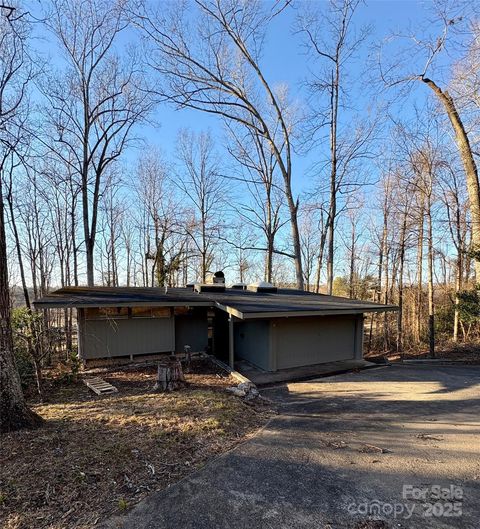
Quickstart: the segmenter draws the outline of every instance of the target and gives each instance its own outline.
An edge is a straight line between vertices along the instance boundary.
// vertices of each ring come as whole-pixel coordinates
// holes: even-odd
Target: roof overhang
[[[336,309],[316,310],[310,311],[306,310],[288,311],[279,311],[275,312],[271,311],[257,312],[243,313],[237,310],[227,306],[225,307],[221,306],[221,308],[230,314],[240,319],[246,320],[253,319],[286,318],[294,317],[321,316],[344,315],[355,315],[367,313],[378,313],[398,311],[398,307],[393,306],[382,308],[360,308],[356,310],[350,309]]]
[[[397,306],[347,300],[339,302],[340,297],[327,303],[327,297],[321,296],[317,308],[313,299],[309,297],[308,304],[297,303],[297,299],[290,296],[284,301],[281,293],[268,296],[266,300],[261,300],[245,295],[248,307],[244,304],[243,295],[240,299],[236,294],[234,299],[228,299],[228,295],[220,297],[220,293],[215,295],[209,293],[190,295],[184,292],[176,294],[169,290],[169,296],[160,294],[157,298],[154,293],[147,292],[133,293],[130,298],[123,294],[116,297],[108,291],[95,293],[91,296],[83,295],[83,289],[72,289],[68,292],[57,291],[33,303],[37,309],[54,309],[71,308],[82,309],[106,307],[194,307],[217,308],[240,320],[283,318],[317,316],[354,315],[369,313],[380,313],[400,310]],[[276,307],[269,307],[269,302],[274,299]],[[105,293],[109,296],[101,295]]]
[[[215,303],[207,301],[157,301],[144,301],[112,302],[84,303],[80,302],[42,301],[33,301],[35,307],[43,309],[68,308],[84,309],[87,308],[112,307],[143,307],[141,306],[156,307],[214,307]]]

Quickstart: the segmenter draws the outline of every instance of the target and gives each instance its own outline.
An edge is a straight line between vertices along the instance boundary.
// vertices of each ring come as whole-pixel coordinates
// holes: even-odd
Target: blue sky
[[[372,31],[356,58],[349,64],[348,77],[354,81],[351,92],[351,105],[361,114],[366,112],[372,100],[363,76],[372,45],[396,30],[405,31],[410,27],[425,26],[432,3],[416,1],[386,1],[369,1],[359,6],[354,18],[354,25],[357,29],[365,25],[372,25]],[[272,85],[283,83],[288,84],[291,98],[303,104],[306,95],[301,83],[308,75],[311,62],[303,53],[300,44],[301,37],[292,32],[297,10],[288,8],[273,20],[268,32],[261,66],[268,80]],[[222,152],[223,136],[222,122],[213,115],[186,109],[179,111],[164,103],[156,111],[154,118],[158,125],[152,126],[138,126],[135,133],[147,143],[160,148],[169,162],[175,161],[175,148],[177,135],[180,129],[189,128],[195,131],[209,130],[218,140],[218,148]],[[326,141],[319,149],[306,155],[296,154],[293,161],[293,179],[294,191],[299,194],[316,189],[312,168],[313,162],[325,156],[328,145]],[[420,85],[415,86],[409,98],[400,100],[393,109],[397,117],[408,119],[413,117],[413,103],[421,107],[431,96],[425,87]],[[52,67],[61,67],[62,61],[58,54],[58,47],[49,37],[45,40],[37,40],[38,50],[45,56]],[[141,153],[137,147],[124,154],[123,161],[125,165],[124,180],[128,184],[136,162]],[[372,161],[366,169],[371,184],[378,180],[380,168]],[[341,116],[343,127],[347,127],[353,122],[356,111],[344,111]],[[375,207],[374,194],[375,188],[371,186],[364,189],[363,194]],[[130,30],[121,40],[120,45],[126,44],[133,37]],[[321,8],[326,6],[326,2],[311,2]],[[36,2],[31,5],[34,11],[41,9]],[[301,2],[295,2],[294,6],[301,7]],[[288,225],[284,230],[288,235]],[[394,45],[390,51],[396,51]],[[229,161],[225,159],[227,169]]]
[[[297,11],[296,7],[301,8],[302,2],[293,3],[294,8],[288,8],[275,18],[269,29],[265,45],[262,67],[270,84],[285,83],[289,86],[291,97],[301,103],[305,102],[305,94],[301,84],[308,75],[308,60],[300,46],[301,38],[292,31]],[[385,1],[369,1],[359,6],[354,19],[354,25],[358,28],[367,24],[372,26],[372,32],[369,38],[364,44],[357,60],[352,61],[349,75],[355,79],[364,71],[370,44],[386,36],[392,29],[405,28],[424,18],[429,4],[425,2],[413,1]],[[201,112],[187,109],[176,110],[165,103],[158,108],[154,117],[157,124],[153,126],[138,126],[136,131],[147,143],[158,146],[169,158],[174,156],[176,138],[179,128],[189,128],[199,131],[208,129],[215,135],[221,136],[222,124],[218,118]],[[54,68],[61,65],[62,61],[57,52],[58,47],[52,40],[51,36],[42,35],[43,39],[36,41],[36,47]],[[359,109],[368,107],[369,102],[360,83],[356,83],[352,92],[352,100]],[[295,172],[303,175],[307,173],[311,163],[311,156],[297,156],[295,160]],[[132,150],[123,160],[129,164],[133,163],[139,153]],[[30,10],[36,14],[41,8],[37,2],[29,3]],[[299,190],[305,186],[304,178],[297,176],[295,180]],[[312,0],[311,4],[326,6],[325,2]],[[348,124],[349,116],[347,111],[341,118]],[[122,40],[126,41],[132,38],[130,31]],[[422,98],[420,89],[416,96]],[[408,115],[408,107],[404,109]]]
[[[302,102],[306,99],[301,83],[308,75],[308,59],[303,53],[300,45],[301,39],[292,29],[296,14],[295,9],[287,9],[271,23],[265,45],[262,67],[270,83],[286,83],[290,86],[291,97]],[[425,18],[427,3],[414,1],[385,1],[370,1],[359,7],[354,20],[357,27],[372,25],[372,33],[360,52],[358,60],[352,61],[349,75],[355,79],[363,73],[371,44],[385,37],[392,29],[405,28]],[[156,118],[160,127],[142,127],[141,134],[147,142],[158,146],[169,156],[173,156],[177,131],[181,128],[188,127],[198,131],[208,129],[214,134],[221,133],[221,122],[217,117],[200,112],[187,109],[179,111],[167,105],[163,105],[157,110]],[[310,168],[316,155],[295,156],[294,179],[297,192],[311,185]],[[363,88],[359,81],[353,89],[352,100],[359,109],[368,107],[369,101],[364,94]],[[418,104],[427,94],[423,87],[419,87],[414,96]],[[409,106],[408,101],[403,109],[404,118],[409,115]],[[341,118],[348,124],[349,116],[347,111]]]

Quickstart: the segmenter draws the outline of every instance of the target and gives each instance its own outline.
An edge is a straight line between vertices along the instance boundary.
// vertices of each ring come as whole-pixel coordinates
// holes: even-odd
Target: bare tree
[[[206,282],[206,276],[209,271],[213,261],[214,250],[221,228],[221,211],[226,202],[226,187],[224,179],[220,175],[219,162],[215,152],[212,138],[209,133],[201,133],[197,135],[184,129],[180,134],[178,142],[179,173],[176,183],[182,192],[188,199],[192,208],[192,215],[191,220],[186,227],[186,231],[197,251],[199,258],[199,276],[202,282]]]
[[[14,189],[14,175],[21,166],[21,162],[15,158],[13,150],[9,155],[8,166],[6,157],[2,164],[3,168],[0,176],[3,180],[3,184],[5,187],[5,199],[8,206],[9,221],[14,240],[24,299],[27,309],[31,309],[30,295],[27,284],[26,276],[23,253],[20,237],[20,232],[17,220],[16,209],[14,198],[15,191],[20,195],[19,188]],[[19,180],[17,174],[17,180]]]
[[[154,151],[149,151],[142,154],[137,171],[136,191],[138,199],[140,215],[139,223],[140,227],[140,251],[144,260],[142,267],[143,271],[143,285],[148,286],[162,286],[171,284],[174,274],[179,268],[185,256],[185,238],[178,234],[182,232],[183,208],[176,202],[171,181],[168,176],[169,169],[158,152]]]
[[[259,247],[257,249],[265,252],[264,280],[272,283],[273,257],[278,251],[275,242],[277,234],[285,223],[281,220],[282,207],[284,203],[284,195],[279,184],[276,170],[277,162],[265,139],[256,132],[250,129],[246,129],[244,134],[238,133],[233,126],[229,126],[231,144],[227,147],[230,154],[238,163],[242,170],[239,176],[228,175],[230,179],[240,181],[248,192],[249,202],[242,201],[241,205],[235,205],[234,209],[241,219],[263,234],[265,242],[265,248]],[[248,245],[248,241],[243,241]]]
[[[308,123],[307,132],[314,144],[318,142],[318,138],[323,132],[323,128],[328,128],[329,150],[329,182],[328,186],[329,204],[327,223],[327,293],[332,294],[334,274],[335,225],[341,210],[338,200],[340,189],[345,186],[345,178],[355,160],[366,155],[365,148],[374,129],[370,126],[368,131],[363,126],[361,133],[349,138],[345,131],[341,131],[341,112],[345,104],[345,95],[348,91],[348,82],[346,78],[346,66],[368,34],[368,28],[364,28],[357,36],[352,27],[352,20],[359,4],[359,0],[330,0],[325,13],[323,9],[324,4],[313,4],[307,8],[297,20],[298,31],[304,36],[308,54],[318,62],[317,68],[313,71],[307,84],[313,101],[313,108]]]
[[[0,8],[0,432],[12,431],[24,427],[32,427],[40,424],[40,418],[28,409],[25,402],[14,357],[11,321],[10,291],[9,286],[5,216],[3,192],[3,173],[6,161],[17,143],[19,132],[17,120],[22,111],[22,105],[25,100],[27,87],[32,78],[32,68],[27,47],[28,27],[23,14],[14,10],[6,13],[4,8]]]
[[[422,197],[421,200],[422,207],[420,213],[422,217],[420,224],[423,232],[423,215],[426,220],[427,260],[428,307],[429,350],[431,356],[435,356],[434,287],[434,251],[432,211],[434,196],[434,185],[437,175],[439,161],[431,144],[428,141],[422,148],[412,153],[410,162],[414,171],[415,179],[413,184]]]
[[[463,289],[465,278],[465,259],[467,252],[467,233],[468,229],[467,216],[468,204],[466,199],[456,170],[448,164],[446,173],[441,184],[441,197],[447,214],[448,228],[450,235],[456,251],[455,284],[454,306],[455,304],[453,331],[453,340],[457,343],[460,322],[459,303],[459,294]]]
[[[180,108],[188,107],[216,115],[228,122],[238,123],[265,139],[274,156],[283,180],[283,187],[289,211],[297,288],[303,288],[303,276],[300,237],[298,225],[298,200],[292,191],[292,130],[294,123],[294,115],[285,87],[274,89],[266,77],[260,64],[263,38],[269,23],[279,10],[269,11],[259,0],[239,4],[236,0],[197,0],[192,4],[175,4],[169,12],[163,4],[156,12],[145,7],[136,9],[132,16],[151,46],[149,65],[160,75],[157,93]],[[192,17],[192,7],[197,10]]]
[[[318,222],[317,215],[318,211],[316,207],[304,202],[301,212],[300,221],[301,219],[301,229],[302,253],[304,270],[305,284],[306,290],[311,290],[316,289],[316,283],[314,283],[314,275],[315,267],[319,265],[319,251],[318,240]]]
[[[359,260],[359,243],[362,232],[361,226],[359,224],[360,210],[362,206],[361,201],[355,206],[350,207],[348,211],[348,215],[350,227],[350,237],[348,242],[346,245],[349,256],[349,298],[354,300],[357,296],[358,290],[358,280],[359,278],[357,261]]]
[[[100,205],[100,231],[102,240],[99,249],[101,253],[99,261],[101,266],[103,283],[107,286],[119,286],[120,251],[120,243],[122,235],[122,223],[125,212],[125,206],[122,200],[118,197],[121,187],[121,183],[115,172],[111,172],[105,179],[105,191],[102,195],[102,199]]]
[[[87,268],[87,281],[89,286],[94,285],[94,254],[102,180],[106,170],[118,159],[132,138],[132,127],[148,115],[153,103],[149,91],[145,89],[144,74],[138,64],[138,58],[134,53],[119,55],[116,50],[120,35],[128,25],[123,15],[123,0],[108,1],[104,0],[53,0],[52,9],[47,18],[48,24],[65,56],[67,63],[65,70],[47,80],[43,89],[50,103],[48,110],[52,124],[57,134],[54,139],[57,146],[57,152],[65,164],[72,167],[80,180],[81,188],[82,217]]]
[[[432,78],[439,67],[440,58],[448,47],[451,34],[464,34],[473,15],[465,12],[463,5],[451,5],[447,2],[437,2],[435,6],[434,20],[429,21],[437,30],[437,36],[430,38],[422,38],[415,34],[403,35],[396,35],[398,41],[402,40],[407,43],[398,53],[392,53],[390,57],[385,45],[380,48],[379,57],[379,69],[382,80],[387,87],[402,86],[409,88],[415,83],[420,82],[430,89],[446,115],[451,125],[455,135],[455,140],[465,173],[470,205],[470,212],[472,227],[472,242],[473,250],[478,250],[480,246],[480,190],[477,166],[474,155],[469,134],[465,126],[454,98],[447,88],[441,86],[441,82]],[[477,260],[476,267],[477,282],[480,275],[480,264]]]

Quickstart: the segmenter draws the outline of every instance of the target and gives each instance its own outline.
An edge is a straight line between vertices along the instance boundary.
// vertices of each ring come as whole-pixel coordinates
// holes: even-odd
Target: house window
[[[191,313],[192,312],[190,307],[186,306],[178,306],[174,308],[174,315],[177,316],[187,315]]]
[[[170,313],[170,308],[166,307],[131,307],[131,314],[132,318],[169,318],[171,314]]]
[[[101,307],[99,308],[89,308],[85,310],[85,317],[87,320],[110,319],[128,319],[128,307]]]

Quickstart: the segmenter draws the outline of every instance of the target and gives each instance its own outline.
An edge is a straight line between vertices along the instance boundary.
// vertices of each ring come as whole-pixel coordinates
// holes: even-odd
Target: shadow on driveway
[[[480,366],[392,366],[313,381],[289,384],[263,391],[278,405],[280,413],[253,439],[212,462],[203,469],[166,490],[153,494],[126,515],[109,520],[101,527],[138,529],[157,528],[249,528],[317,528],[321,529],[356,528],[368,520],[384,520],[382,527],[477,529],[480,518]],[[431,486],[456,487],[457,509],[449,508],[450,499],[442,499],[433,511],[423,504],[432,503]],[[403,486],[413,486],[425,499],[402,498]],[[464,495],[457,501],[460,489]]]

